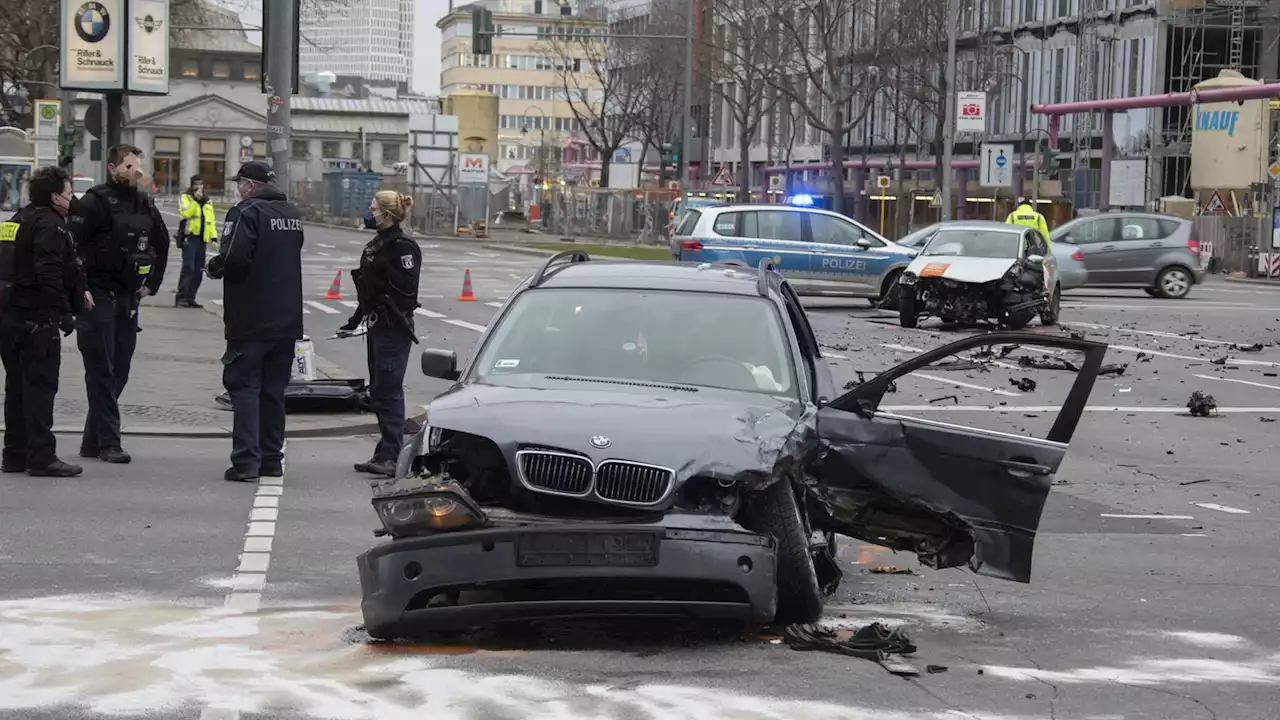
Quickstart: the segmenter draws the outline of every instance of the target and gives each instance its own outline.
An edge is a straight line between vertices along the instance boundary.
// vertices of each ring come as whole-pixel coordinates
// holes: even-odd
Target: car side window
[[[804,371],[803,381],[810,390],[810,397],[817,393],[816,364],[820,358],[820,350],[817,344],[816,337],[793,291],[789,287],[783,292],[787,314],[798,342],[802,356]]]
[[[1073,228],[1065,235],[1071,243],[1081,245],[1110,242],[1116,240],[1119,231],[1117,218],[1099,218],[1083,222]]]
[[[804,238],[800,213],[780,210],[769,210],[750,213],[753,217],[751,221],[745,223],[741,236],[749,238],[772,240],[800,241]]]
[[[1181,223],[1171,220],[1159,220],[1158,222],[1161,234],[1160,237],[1165,238],[1169,237],[1175,234],[1180,227]]]
[[[735,236],[739,234],[738,223],[742,213],[732,212],[726,212],[718,215],[714,218],[712,229],[716,234],[724,236]]]
[[[1032,230],[1027,233],[1027,239],[1026,243],[1027,251],[1026,256],[1038,255],[1045,257],[1049,254],[1047,244],[1042,236],[1038,231]]]
[[[857,226],[833,216],[819,213],[808,213],[813,242],[817,243],[853,246],[864,237],[864,233]]]
[[[1160,239],[1169,235],[1162,232],[1161,222],[1155,218],[1137,217],[1124,217],[1119,220],[1122,226],[1121,231],[1121,240],[1149,240]]]
[[[686,211],[675,233],[678,236],[688,236],[692,235],[701,215],[701,211],[691,209]]]

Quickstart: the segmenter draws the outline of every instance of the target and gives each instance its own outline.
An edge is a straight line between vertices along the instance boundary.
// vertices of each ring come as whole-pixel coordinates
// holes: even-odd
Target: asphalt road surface
[[[1278,339],[1280,291],[1215,281],[1181,301],[1154,300],[1137,291],[1078,291],[1063,299],[1063,327],[1112,344],[1107,362],[1128,364],[1122,375],[1099,379],[1044,514],[1031,586],[920,567],[912,557],[850,542],[841,547],[846,577],[824,623],[853,626],[876,619],[906,627],[919,647],[912,664],[947,668],[904,680],[865,660],[819,652],[794,652],[771,635],[725,636],[681,625],[566,628],[535,639],[497,636],[469,646],[374,646],[361,634],[354,556],[376,541],[367,483],[348,468],[368,455],[369,439],[290,441],[286,476],[280,485],[240,486],[220,481],[227,447],[220,441],[135,440],[133,466],[90,465],[83,479],[49,481],[4,475],[0,487],[0,718],[461,718],[684,718],[918,720],[941,718],[1273,718],[1280,689],[1280,631],[1274,621],[1280,574],[1276,445],[1280,414],[1280,348],[1248,349]],[[884,402],[895,411],[1021,433],[1043,432],[1075,377],[1070,371],[1023,368],[1019,357],[1047,356],[1021,347],[978,370],[933,369],[902,380]],[[449,243],[424,243],[422,346],[454,348],[464,360],[500,302],[539,263],[536,257]],[[839,386],[972,331],[946,331],[933,322],[907,332],[860,300],[821,298],[808,304]],[[347,318],[346,301],[322,300],[336,270],[351,268],[367,234],[308,229],[306,322],[322,356],[360,372],[365,351],[360,340],[324,340]],[[1191,418],[1184,405],[1196,388],[1216,396],[1219,415]],[[424,401],[444,385],[411,372],[406,384]],[[467,267],[479,301],[456,301]],[[913,574],[871,573],[884,564]],[[203,298],[216,299],[219,288],[207,282]],[[1031,392],[1013,386],[1024,378],[1036,381]]]

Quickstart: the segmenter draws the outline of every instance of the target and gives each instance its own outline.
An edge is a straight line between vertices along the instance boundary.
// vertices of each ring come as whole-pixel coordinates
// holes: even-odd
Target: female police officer
[[[375,194],[365,219],[365,227],[377,230],[377,235],[364,248],[358,270],[352,272],[358,300],[357,310],[342,329],[346,332],[354,331],[363,320],[368,324],[367,343],[368,368],[370,376],[370,399],[377,417],[381,436],[370,461],[356,464],[356,471],[393,477],[397,459],[403,444],[405,413],[403,382],[409,358],[411,344],[418,342],[414,332],[413,313],[417,307],[421,252],[416,242],[405,235],[401,227],[413,198],[391,191],[382,191]]]

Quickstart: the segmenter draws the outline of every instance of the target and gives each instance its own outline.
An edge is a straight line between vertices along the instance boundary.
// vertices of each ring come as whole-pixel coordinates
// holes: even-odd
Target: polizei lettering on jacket
[[[271,218],[270,223],[270,231],[297,231],[301,232],[303,230],[301,218]]]

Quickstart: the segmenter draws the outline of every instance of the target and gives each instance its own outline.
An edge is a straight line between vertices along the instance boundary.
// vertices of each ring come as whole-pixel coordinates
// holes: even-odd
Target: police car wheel
[[[879,300],[878,307],[883,309],[894,310],[898,308],[899,290],[899,279],[903,271],[899,270],[893,272],[886,278],[882,287],[881,299]]]

